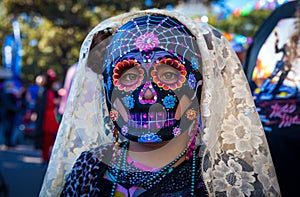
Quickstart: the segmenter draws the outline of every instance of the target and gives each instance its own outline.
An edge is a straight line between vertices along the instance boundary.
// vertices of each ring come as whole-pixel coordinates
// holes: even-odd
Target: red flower
[[[111,110],[110,113],[110,117],[112,121],[116,121],[118,117],[118,111],[114,110]]]
[[[186,113],[188,119],[192,120],[196,119],[197,115],[196,111],[192,109],[189,109]]]

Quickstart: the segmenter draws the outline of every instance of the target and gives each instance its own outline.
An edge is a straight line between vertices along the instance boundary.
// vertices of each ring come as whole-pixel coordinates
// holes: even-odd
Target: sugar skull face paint
[[[156,15],[137,18],[132,20],[117,30],[107,48],[106,59],[106,68],[103,74],[105,83],[105,88],[107,97],[108,108],[112,114],[111,119],[116,127],[122,135],[130,140],[141,142],[159,142],[169,140],[178,136],[187,129],[198,116],[201,87],[201,75],[198,68],[201,68],[201,56],[195,39],[185,27],[177,21],[171,18]]]

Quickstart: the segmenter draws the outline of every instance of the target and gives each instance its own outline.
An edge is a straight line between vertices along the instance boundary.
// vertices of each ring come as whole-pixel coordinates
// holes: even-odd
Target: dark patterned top
[[[71,196],[73,197],[78,196],[87,196],[91,197],[102,196],[106,197],[111,195],[113,184],[108,178],[104,178],[109,172],[109,168],[108,164],[110,163],[112,155],[112,145],[107,145],[88,151],[83,152],[77,160],[74,165],[71,172],[68,176],[60,197]],[[171,173],[164,177],[164,179],[150,189],[144,191],[137,196],[141,197],[164,196],[172,197],[179,196],[186,197],[190,196],[191,180],[190,173],[191,167],[191,161],[186,161],[175,167]],[[200,175],[200,158],[197,158],[196,163],[197,168],[195,183],[195,191],[194,196],[208,196],[203,182]],[[133,186],[124,184],[122,187],[128,189],[128,194],[124,194],[124,196],[129,196],[129,189]]]

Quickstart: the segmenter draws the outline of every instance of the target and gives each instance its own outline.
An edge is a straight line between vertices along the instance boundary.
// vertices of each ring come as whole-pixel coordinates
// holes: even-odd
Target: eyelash
[[[118,89],[123,90],[127,92],[132,90],[141,85],[142,79],[141,75],[142,77],[144,74],[144,70],[142,69],[140,64],[134,60],[128,59],[130,60],[123,60],[117,63],[115,69],[114,67],[113,76],[113,83]],[[139,75],[137,81],[132,84],[128,85],[122,83],[120,79],[124,79],[126,81],[131,81],[127,79],[126,78],[130,75],[124,76],[121,75],[129,69],[133,68],[133,67],[137,68],[139,72]],[[130,74],[134,74],[132,73],[127,73]]]
[[[186,71],[185,66],[178,61],[170,58],[160,60],[155,66],[154,64],[154,68],[151,73],[153,80],[158,86],[159,87],[165,89],[163,90],[167,90],[171,89],[174,90],[181,87],[184,82],[185,82],[186,78]],[[162,76],[158,76],[158,70],[157,68],[162,64],[163,64],[171,66],[177,70],[178,71],[177,76],[178,80],[176,80],[176,82],[169,84],[167,84],[159,79]],[[170,72],[171,73],[175,75],[177,74]],[[168,73],[163,73],[166,74]]]
[[[168,79],[166,76],[169,74],[172,75],[171,80],[174,76],[177,77],[178,77],[178,74],[173,72],[166,72],[168,73],[164,73],[160,76],[162,77],[166,77],[165,78]]]
[[[120,78],[121,79],[125,78],[125,79],[126,80],[131,80],[130,77],[131,76],[137,76],[137,75],[133,73],[129,73],[125,75]],[[126,78],[130,78],[128,79],[126,79]]]

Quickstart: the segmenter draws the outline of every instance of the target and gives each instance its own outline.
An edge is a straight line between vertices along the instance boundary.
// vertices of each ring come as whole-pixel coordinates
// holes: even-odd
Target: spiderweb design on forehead
[[[166,51],[172,56],[176,58],[184,64],[186,59],[191,62],[192,57],[196,57],[200,58],[200,52],[196,43],[196,39],[185,26],[176,20],[170,17],[157,15],[149,15],[134,19],[133,19],[118,29],[112,39],[110,43],[107,47],[106,59],[105,67],[111,64],[115,65],[118,60],[125,56],[125,57],[130,58],[127,54],[130,52],[137,53],[137,52],[144,53],[149,53],[152,51],[156,51],[161,50]]]

